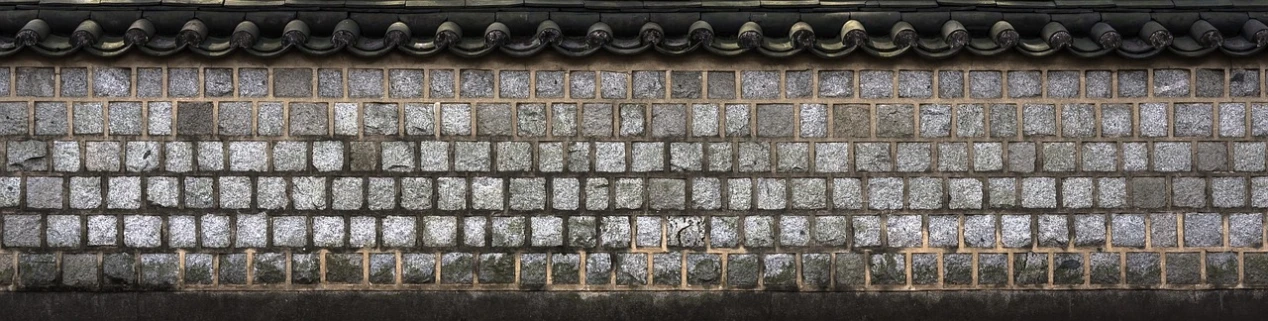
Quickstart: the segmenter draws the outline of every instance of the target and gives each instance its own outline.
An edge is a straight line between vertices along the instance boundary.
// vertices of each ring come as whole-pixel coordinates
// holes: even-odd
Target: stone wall
[[[547,55],[525,60],[390,57],[371,61],[291,56],[273,60],[124,57],[105,60],[20,57],[0,65],[0,215],[0,284],[11,290],[112,290],[341,289],[412,290],[708,290],[849,291],[958,289],[1253,288],[1268,285],[1268,253],[1264,247],[1264,210],[1268,205],[1264,136],[1268,136],[1268,101],[1263,97],[1262,61],[1229,59],[1132,61],[1104,58],[961,57],[949,60],[851,58],[846,60],[639,56],[574,59]]]

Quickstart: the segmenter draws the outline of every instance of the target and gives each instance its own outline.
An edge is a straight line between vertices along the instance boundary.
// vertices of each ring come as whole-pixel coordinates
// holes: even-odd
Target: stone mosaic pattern
[[[1077,70],[999,68],[860,69],[656,70],[368,68],[334,66],[319,68],[0,67],[0,284],[12,290],[222,289],[226,288],[517,289],[583,290],[610,289],[864,290],[1041,288],[1045,289],[1262,287],[1268,284],[1263,213],[1268,206],[1268,99],[1263,99],[1262,68],[1222,68]]]

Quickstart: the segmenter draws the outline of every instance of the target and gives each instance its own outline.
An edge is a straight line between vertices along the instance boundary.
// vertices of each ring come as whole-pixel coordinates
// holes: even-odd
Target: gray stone
[[[896,153],[896,170],[902,172],[919,172],[928,171],[931,166],[931,146],[926,143],[898,143]]]
[[[88,102],[76,102],[71,106],[73,107],[74,129],[74,134],[93,135],[99,135],[104,133],[104,109],[102,103]]]
[[[354,210],[362,208],[364,200],[363,194],[364,186],[364,179],[359,177],[337,177],[331,181],[331,205],[334,210]],[[318,196],[324,196],[324,178],[294,178],[295,190],[292,195],[297,208],[301,206],[317,208],[324,207],[324,200],[317,199]],[[300,181],[304,181],[304,186],[300,186]]]
[[[883,138],[904,138],[915,136],[914,121],[914,106],[907,104],[879,104],[875,106],[876,114],[876,136]]]
[[[70,182],[70,207],[73,209],[88,209],[99,208],[102,204],[101,177],[71,177]],[[17,205],[15,201],[12,205]],[[16,198],[16,192],[14,197]]]
[[[995,225],[996,217],[991,215],[964,215],[963,231],[964,241],[966,246],[978,248],[991,248],[995,246]]]
[[[422,233],[420,237],[421,245],[427,247],[445,247],[457,245],[457,229],[458,223],[456,217],[434,216],[424,216],[422,219]],[[483,231],[483,224],[479,228]]]
[[[287,259],[285,253],[256,253],[253,257],[254,261],[252,267],[253,284],[270,284],[283,283],[286,279],[286,264]]]
[[[852,245],[855,247],[875,247],[881,245],[880,235],[881,233],[881,226],[880,217],[876,216],[853,216],[851,223],[853,231],[853,241]]]
[[[890,155],[890,145],[887,143],[855,143],[855,166],[858,171],[869,172],[883,172],[892,170],[893,166],[893,160]]]
[[[195,68],[167,68],[167,95],[170,97],[195,97],[199,94],[202,81],[199,81],[199,70]]]
[[[488,142],[456,142],[454,148],[454,171],[488,171],[491,167],[491,144]]]
[[[1259,213],[1235,213],[1228,215],[1229,237],[1227,246],[1238,248],[1256,248],[1262,246],[1263,242],[1262,232],[1263,222],[1263,215]]]
[[[1086,80],[1085,89],[1087,98],[1110,98],[1112,95],[1112,72],[1103,70],[1090,70],[1085,73]]]
[[[560,217],[530,217],[531,231],[531,236],[530,245],[542,247],[563,246],[563,219]]]
[[[971,178],[960,178],[958,179],[950,179],[948,182],[948,193],[950,197],[950,201],[947,206],[952,209],[981,209],[983,205],[982,183],[980,180]]]
[[[1026,137],[1041,136],[1053,136],[1057,134],[1056,126],[1055,105],[1049,104],[1025,104],[1022,106],[1023,112],[1023,133]]]
[[[887,178],[873,178],[868,180],[869,192],[868,190],[869,208],[876,210],[894,210],[903,208],[903,182],[901,178],[896,178],[891,177]]]
[[[1214,247],[1223,245],[1223,228],[1222,215],[1215,213],[1186,213],[1183,218],[1184,224],[1184,245],[1187,247]]]
[[[382,219],[382,238],[384,246],[393,247],[400,247],[404,248],[413,247],[417,244],[417,227],[416,218],[411,216],[387,216]]]
[[[569,71],[569,97],[574,99],[595,98],[596,92],[598,85],[596,79],[596,73],[592,71]]]
[[[862,192],[861,183],[859,179],[855,178],[838,178],[833,180],[833,207],[840,209],[862,209],[862,204],[861,196]]]
[[[708,71],[707,76],[707,99],[732,99],[736,98],[736,76],[734,71]]]
[[[1183,103],[1174,105],[1175,123],[1175,135],[1182,137],[1209,137],[1212,133],[1213,121],[1212,114],[1213,106],[1209,103]]]
[[[1146,137],[1162,137],[1167,135],[1171,124],[1168,118],[1167,105],[1162,103],[1144,103],[1139,105],[1140,135]],[[1125,135],[1130,133],[1130,129],[1126,129]],[[1193,111],[1186,108],[1185,111]]]
[[[1018,120],[1017,107],[1015,104],[994,104],[989,106],[990,137],[1003,138],[1009,138],[1016,137],[1018,132],[1017,127]]]
[[[483,210],[504,210],[503,199],[503,180],[499,178],[476,177],[471,180],[471,187],[472,209]]]
[[[889,247],[919,247],[923,244],[922,237],[922,217],[919,215],[891,215],[886,217],[886,234]]]
[[[822,70],[818,72],[818,90],[820,98],[848,98],[854,96],[854,72],[849,70]]]
[[[629,72],[611,71],[600,71],[601,85],[601,91],[600,89],[601,98],[606,99],[625,99],[629,97]]]
[[[401,255],[401,279],[402,283],[411,284],[435,283],[436,255],[429,253],[406,253]]]
[[[429,71],[429,77],[428,97],[433,98],[455,98],[455,75],[453,70],[449,69],[433,69]]]
[[[7,143],[6,171],[45,171],[49,169],[48,151],[46,143],[42,141],[31,140],[27,141],[11,141]],[[67,146],[77,148],[73,150],[61,146],[63,142],[59,142],[55,144],[54,158],[54,167],[60,171],[64,169],[78,170],[78,152],[77,145]]]
[[[586,255],[585,274],[586,284],[596,284],[600,285],[611,284],[613,268],[611,255],[607,253],[594,253]]]
[[[1043,143],[1043,170],[1051,172],[1066,172],[1075,170],[1076,158],[1076,152],[1077,148],[1074,142],[1065,142],[1061,143]]]
[[[619,104],[619,111],[620,125],[619,132],[621,136],[642,136],[645,134],[646,120],[646,106],[643,104]]]
[[[96,246],[112,246],[118,243],[118,237],[119,233],[117,223],[118,219],[113,216],[90,216],[87,220],[87,245]]]
[[[67,134],[69,129],[68,110],[66,103],[60,102],[35,102],[34,125],[34,133],[37,135],[62,135]]]
[[[670,86],[671,98],[678,99],[696,99],[701,98],[701,93],[703,89],[703,73],[699,71],[672,70],[670,74],[671,88]]]
[[[123,242],[125,246],[132,247],[140,247],[149,248],[161,246],[161,239],[162,219],[157,216],[128,215],[123,217]]]
[[[384,72],[380,69],[350,69],[348,72],[348,97],[353,98],[378,98],[383,97],[384,91],[383,84]]]
[[[136,209],[140,207],[141,191],[140,177],[110,177],[108,181],[108,196],[107,208],[112,209]]]
[[[982,137],[986,135],[984,108],[982,105],[974,104],[960,104],[956,106],[956,135],[959,137]]]
[[[974,170],[980,172],[999,171],[1004,169],[1003,156],[1003,146],[999,143],[974,143],[973,148],[974,159],[973,160]],[[1020,167],[1033,169],[1033,145],[1020,145],[1023,148],[1028,146],[1031,154],[1031,161],[1028,167]],[[1013,160],[1022,160],[1013,157],[1015,156],[1010,153],[1010,166]],[[1019,145],[1010,145],[1010,151],[1014,148]]]
[[[3,245],[7,247],[37,247],[41,246],[41,239],[40,234],[43,229],[43,225],[39,215],[5,215],[3,218],[4,227],[3,240]]]
[[[751,136],[750,117],[750,111],[748,105],[742,104],[727,104],[725,107],[725,135],[729,137],[744,137]]]
[[[1155,96],[1164,97],[1188,97],[1190,94],[1190,72],[1186,69],[1154,69],[1153,91]],[[1120,79],[1120,87],[1123,83]],[[1221,86],[1224,81],[1220,80]]]
[[[493,217],[491,220],[491,232],[492,240],[491,245],[495,247],[516,247],[523,246],[525,239],[525,235],[527,226],[524,217]]]
[[[1079,71],[1047,71],[1047,96],[1050,98],[1075,98],[1079,97],[1080,89],[1080,75]]]
[[[1170,142],[1159,142],[1154,144],[1154,149],[1152,157],[1153,161],[1153,168],[1158,171],[1164,172],[1191,171],[1191,151],[1190,143]]]
[[[665,71],[634,71],[632,75],[633,85],[633,98],[638,99],[663,99],[665,96]]]
[[[344,97],[343,73],[341,69],[321,68],[318,71],[317,85],[318,89],[318,96],[325,98],[340,98]]]
[[[1128,104],[1101,104],[1101,121],[1100,125],[1101,131],[1101,135],[1107,137],[1122,137],[1131,135],[1134,127],[1133,112],[1133,108]],[[1142,135],[1145,133],[1142,127]]]
[[[962,143],[944,143],[938,145],[938,171],[943,172],[961,172],[969,170],[969,159],[968,144]],[[987,171],[1003,169],[1003,160],[1000,159],[1000,152],[991,153],[987,151],[973,154],[983,158],[979,160],[975,160],[974,165],[981,167],[974,169],[980,171]],[[985,149],[989,147],[1000,148],[998,143],[978,143],[973,146]]]
[[[928,98],[932,97],[933,87],[933,74],[931,71],[907,70],[903,70],[898,72],[898,98]]]
[[[55,95],[55,90],[56,86],[55,82],[56,76],[54,68],[50,67],[17,67],[15,84],[16,88],[16,95],[20,97],[51,97]]]
[[[137,68],[137,97],[150,98],[163,97],[163,72],[162,68]],[[19,79],[19,85],[22,79]],[[22,92],[19,89],[19,94]]]
[[[551,280],[553,284],[575,284],[580,283],[580,255],[576,254],[569,254],[553,253],[550,258]],[[590,261],[589,256],[586,261]]]
[[[264,68],[241,68],[238,70],[239,82],[239,97],[267,97],[269,90],[269,70]]]
[[[348,226],[349,238],[348,244],[352,247],[357,247],[366,248],[379,246],[378,239],[378,232],[377,219],[373,217],[363,216],[350,217]]]
[[[780,93],[780,73],[777,71],[757,71],[747,70],[741,72],[742,87],[741,96],[744,99],[769,99],[778,98]]]
[[[1008,90],[1010,98],[1028,98],[1039,97],[1042,93],[1043,83],[1041,71],[1035,70],[1028,70],[1024,71],[1009,71],[1007,75],[1008,77]]]
[[[577,134],[577,105],[569,103],[557,103],[551,105],[551,135],[559,137],[574,136]]]
[[[1144,70],[1118,70],[1118,97],[1132,98],[1139,97],[1145,97],[1148,93],[1148,73]],[[1089,79],[1089,87],[1093,84]],[[1090,94],[1093,91],[1089,89]],[[1108,86],[1108,78],[1107,83]]]
[[[198,237],[196,229],[197,221],[196,217],[189,215],[180,215],[167,217],[167,243],[169,247],[180,248],[191,248],[198,245]],[[94,245],[93,237],[94,219],[101,219],[95,223],[100,225],[98,229],[104,231],[103,235],[98,235],[102,244],[99,245],[113,245],[115,242],[115,218],[111,216],[103,216],[90,218],[89,224],[90,232],[90,245]]]
[[[423,97],[424,83],[424,72],[420,69],[389,69],[388,74],[389,80],[389,92],[388,96],[392,98],[418,98]],[[526,81],[523,86],[527,87]]]
[[[28,108],[28,104],[23,102],[0,102],[0,135],[19,135],[28,134],[28,122],[30,118]]]
[[[1198,69],[1196,73],[1195,92],[1197,97],[1223,97],[1226,80],[1223,69]],[[1162,72],[1162,69],[1154,73]]]
[[[84,97],[88,95],[88,73],[86,68],[78,67],[61,67],[58,74],[60,81],[60,95],[63,97]],[[195,70],[195,74],[198,72]]]
[[[273,93],[275,97],[311,97],[313,94],[313,70],[309,68],[277,68],[273,70]],[[393,89],[395,89],[397,79],[393,79]],[[418,80],[421,82],[421,74]]]
[[[545,185],[545,178],[516,178],[510,179],[509,189],[510,195],[508,202],[510,209],[523,211],[534,210],[541,210],[545,209],[546,192]]]
[[[583,115],[581,132],[583,136],[592,137],[604,137],[613,135],[613,106],[610,104],[583,104],[582,109]]]
[[[1260,96],[1260,73],[1258,69],[1232,69],[1230,72],[1229,85],[1228,83],[1230,97],[1256,97]]]
[[[363,266],[364,256],[362,253],[327,253],[325,261],[326,267],[325,271],[326,275],[325,280],[331,283],[347,283],[358,284],[364,282]],[[454,277],[449,282],[469,283],[471,270],[470,258],[470,254],[465,254],[461,258],[457,258],[453,261],[446,261],[454,271],[442,274],[442,277]],[[466,274],[462,273],[463,262],[466,262]],[[465,279],[460,275],[466,275]]]
[[[271,218],[272,230],[272,245],[283,247],[303,247],[307,245],[308,233],[308,225],[306,217],[300,216],[283,216]],[[248,239],[257,246],[263,246],[261,229],[265,228],[258,217],[248,217],[255,221],[243,222],[247,216],[239,216],[238,225],[248,224],[246,230],[250,233]],[[329,223],[322,220],[322,224],[318,225],[319,219],[325,218],[330,221],[328,217],[316,217],[313,222],[314,242],[319,246],[337,246],[342,244],[330,244],[328,230],[323,230],[322,239],[317,236],[319,226],[329,228]],[[239,244],[244,242],[241,234],[238,239]],[[239,234],[243,233],[244,229],[239,229]],[[338,224],[342,225],[342,220],[338,220]]]
[[[1000,221],[1000,240],[1003,247],[1014,248],[1030,247],[1033,243],[1033,238],[1031,234],[1031,226],[1032,216],[1028,215],[1001,215],[999,219]]]
[[[564,91],[564,83],[565,71],[536,71],[534,75],[536,96],[538,98],[562,98]]]
[[[1002,89],[1001,72],[997,71],[986,71],[976,70],[969,72],[969,85],[970,97],[975,99],[990,98],[1000,98],[1002,95]]]
[[[803,172],[809,169],[808,151],[809,145],[805,143],[779,143],[776,145],[777,153],[777,159],[776,170],[780,172]]]
[[[64,254],[62,257],[62,284],[74,288],[93,288],[97,286],[99,282],[98,273],[98,259],[97,255],[91,254]],[[11,265],[11,259],[6,257],[2,264]],[[3,275],[7,278],[1,282],[8,283],[9,275]],[[0,268],[0,271],[6,270],[6,268]],[[0,276],[5,273],[0,272]]]
[[[45,209],[58,209],[63,208],[63,197],[64,179],[60,177],[26,177],[26,205],[28,208]]]
[[[545,104],[533,103],[516,104],[516,110],[517,122],[516,131],[517,135],[524,137],[542,137],[546,136],[547,128],[547,113]]]

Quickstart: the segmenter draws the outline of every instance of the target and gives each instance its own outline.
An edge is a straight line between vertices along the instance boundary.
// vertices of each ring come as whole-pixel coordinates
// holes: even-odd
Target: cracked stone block
[[[670,97],[676,99],[696,99],[701,98],[701,93],[703,89],[703,73],[699,71],[692,71],[672,70],[670,73]]]
[[[44,171],[48,169],[48,152],[46,143],[42,141],[32,140],[28,141],[10,141],[7,145],[6,170],[11,171]],[[67,157],[72,156],[78,157],[78,150],[68,151],[59,148],[55,153],[57,157],[55,166],[62,165],[62,163],[73,162],[77,163],[78,159],[72,160],[66,159]],[[66,155],[64,154],[74,153],[74,155]]]
[[[665,71],[661,70],[653,70],[649,71],[634,71],[632,74],[632,80],[633,84],[632,89],[633,98],[638,99],[663,99],[665,96]]]

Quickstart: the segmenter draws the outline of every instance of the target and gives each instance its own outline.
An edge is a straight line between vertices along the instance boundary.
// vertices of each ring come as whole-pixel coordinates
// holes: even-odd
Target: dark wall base
[[[6,320],[371,320],[660,320],[1093,320],[1263,320],[1268,309],[1268,291],[1129,291],[1025,291],[801,293],[745,292],[713,293],[691,292],[596,292],[580,293],[548,292],[296,292],[102,293],[61,292],[0,294],[0,315]]]

